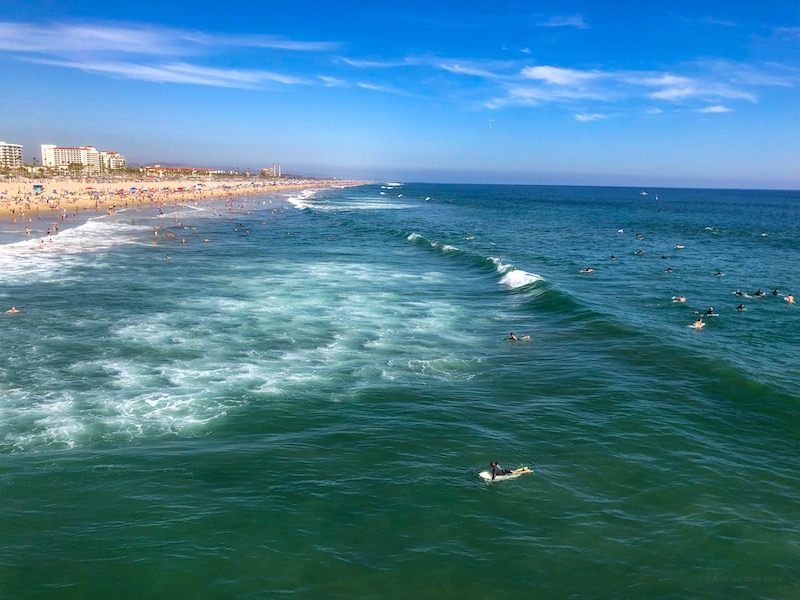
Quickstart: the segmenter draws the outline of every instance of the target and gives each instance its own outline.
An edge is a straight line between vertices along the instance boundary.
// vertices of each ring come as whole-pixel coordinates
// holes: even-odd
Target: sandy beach
[[[118,208],[155,204],[172,204],[222,199],[232,199],[242,196],[313,188],[348,187],[365,183],[360,181],[291,179],[278,181],[257,179],[251,180],[234,179],[206,181],[188,180],[130,180],[107,182],[87,180],[58,179],[19,179],[0,181],[0,219],[7,219],[22,225],[35,219],[50,217],[64,218],[79,213],[107,213]]]

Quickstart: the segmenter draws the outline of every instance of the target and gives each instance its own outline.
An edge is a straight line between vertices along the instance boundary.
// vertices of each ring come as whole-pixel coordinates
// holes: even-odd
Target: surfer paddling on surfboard
[[[513,470],[504,469],[495,461],[490,462],[491,476],[492,481],[497,477],[502,477],[512,475],[517,475],[532,471],[527,467],[521,467],[517,469]]]
[[[528,341],[531,339],[529,335],[525,335],[520,337],[516,336],[512,331],[509,336],[505,338],[503,338],[507,341]]]

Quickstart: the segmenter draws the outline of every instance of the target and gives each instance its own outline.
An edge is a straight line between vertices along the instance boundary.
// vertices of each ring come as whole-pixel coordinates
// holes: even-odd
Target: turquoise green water
[[[196,206],[115,215],[64,230],[43,250],[5,226],[7,244],[0,246],[0,302],[22,311],[2,318],[0,377],[0,596],[11,598],[271,597],[390,598],[425,597],[482,598],[556,597],[797,598],[800,508],[798,308],[784,299],[800,282],[798,193],[659,190],[645,197],[632,189],[407,185],[325,191],[288,202],[278,197],[248,200],[248,211]],[[492,459],[510,468],[527,463],[536,473],[487,485],[476,476]],[[716,313],[699,332],[688,326],[711,305]],[[153,247],[152,226],[177,233]],[[530,342],[506,343],[509,331],[533,337]]]

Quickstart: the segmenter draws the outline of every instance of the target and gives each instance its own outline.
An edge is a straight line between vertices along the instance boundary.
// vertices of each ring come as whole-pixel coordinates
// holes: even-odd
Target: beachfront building
[[[13,144],[0,141],[0,167],[11,168],[20,168],[23,164],[23,147],[19,144]]]
[[[141,167],[140,170],[146,177],[154,177],[172,179],[180,177],[188,177],[192,178],[205,177],[209,177],[217,172],[213,170],[209,169],[193,167],[175,167],[163,166],[159,164]]]
[[[271,168],[267,167],[260,169],[260,174],[262,177],[273,178],[281,178],[281,165],[273,163]]]
[[[126,168],[126,160],[124,156],[117,152],[109,151],[101,151],[99,153],[101,166],[105,170],[109,170],[122,169]]]
[[[125,158],[117,152],[98,152],[95,147],[88,146],[80,147],[61,147],[51,144],[41,144],[42,166],[59,169],[67,169],[74,165],[81,165],[83,169],[92,172],[122,168],[126,167]]]

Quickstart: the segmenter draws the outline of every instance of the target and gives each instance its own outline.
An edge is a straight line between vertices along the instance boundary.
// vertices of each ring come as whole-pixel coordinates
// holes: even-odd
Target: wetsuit
[[[493,479],[497,476],[502,476],[507,475],[512,473],[512,471],[510,470],[505,469],[501,468],[499,464],[496,464],[492,469],[492,479]]]

